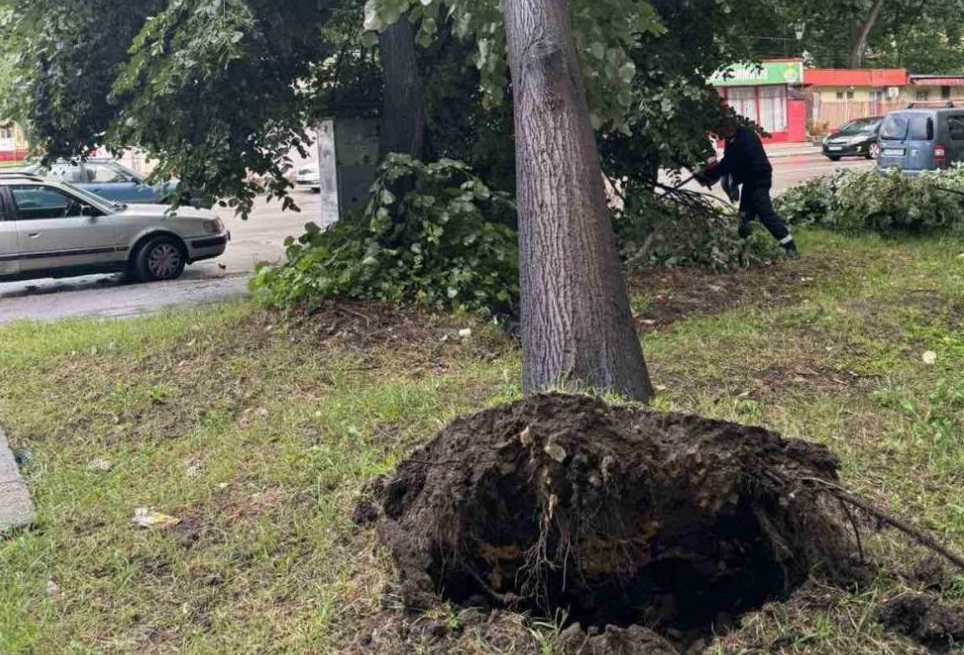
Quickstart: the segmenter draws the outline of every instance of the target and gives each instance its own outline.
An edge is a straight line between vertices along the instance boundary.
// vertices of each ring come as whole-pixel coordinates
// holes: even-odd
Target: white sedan
[[[0,173],[0,281],[7,281],[116,272],[126,272],[143,281],[168,280],[179,277],[187,264],[217,257],[225,251],[230,235],[221,220],[211,210],[180,207],[174,210],[165,205],[112,203],[67,183],[52,181],[25,173]]]

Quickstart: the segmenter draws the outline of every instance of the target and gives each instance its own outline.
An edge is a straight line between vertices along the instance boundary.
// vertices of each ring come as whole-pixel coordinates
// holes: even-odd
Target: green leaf
[[[622,65],[619,70],[619,74],[622,80],[627,84],[632,82],[636,74],[636,66],[631,60]]]

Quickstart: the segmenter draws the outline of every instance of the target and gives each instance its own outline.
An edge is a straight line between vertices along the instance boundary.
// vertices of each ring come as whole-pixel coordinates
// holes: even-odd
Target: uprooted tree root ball
[[[797,481],[837,479],[837,459],[823,446],[782,438],[766,430],[675,414],[660,414],[636,407],[613,407],[590,397],[549,394],[458,419],[405,461],[380,488],[379,536],[389,547],[401,578],[401,597],[411,607],[428,607],[441,597],[464,606],[507,608],[555,618],[563,611],[569,623],[593,628],[642,626],[683,647],[714,631],[729,627],[741,614],[788,595],[814,573],[842,583],[854,580],[851,536],[821,498]]]

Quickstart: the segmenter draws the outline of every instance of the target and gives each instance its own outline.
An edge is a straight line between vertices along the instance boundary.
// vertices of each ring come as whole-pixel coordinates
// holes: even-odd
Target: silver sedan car
[[[230,235],[221,220],[210,210],[181,207],[175,210],[165,205],[112,203],[67,183],[46,180],[34,175],[19,173],[0,173],[0,281],[6,281],[117,272],[125,272],[143,281],[168,280],[179,277],[187,264],[217,257],[225,251]]]

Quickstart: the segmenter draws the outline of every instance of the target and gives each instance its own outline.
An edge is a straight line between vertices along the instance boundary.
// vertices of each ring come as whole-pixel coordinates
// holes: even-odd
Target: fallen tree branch
[[[857,496],[845,488],[823,479],[810,477],[803,477],[799,481],[822,486],[824,491],[838,499],[851,505],[898,530],[916,541],[921,545],[939,554],[964,571],[964,558],[949,549],[932,536],[900,519],[874,506],[869,502]]]

